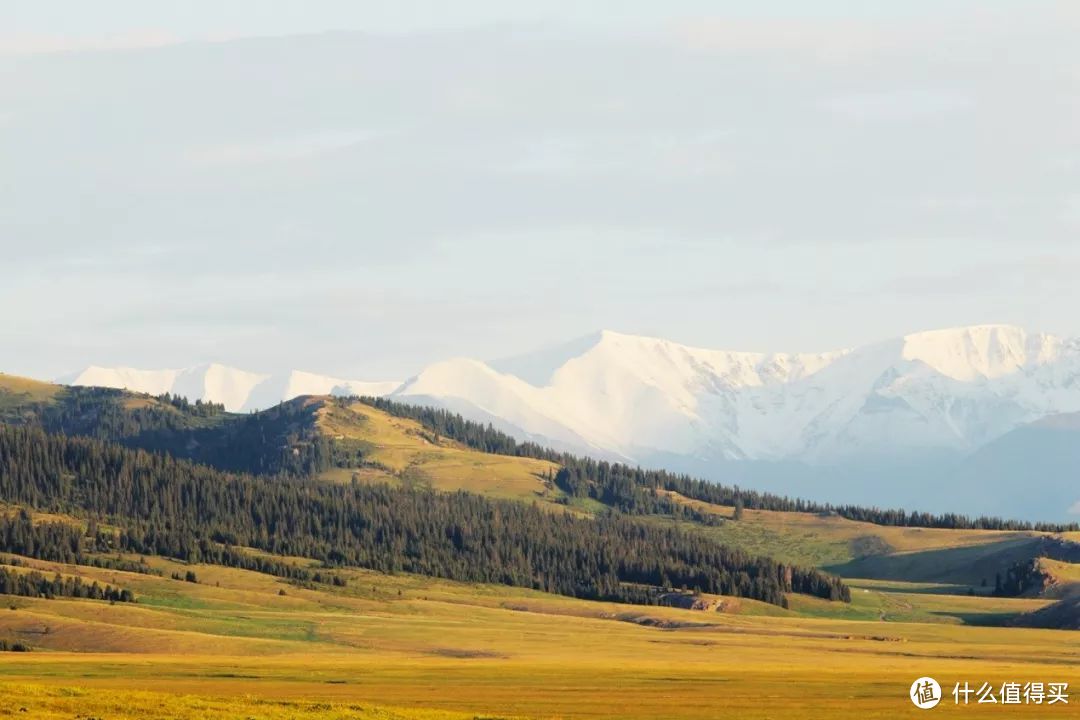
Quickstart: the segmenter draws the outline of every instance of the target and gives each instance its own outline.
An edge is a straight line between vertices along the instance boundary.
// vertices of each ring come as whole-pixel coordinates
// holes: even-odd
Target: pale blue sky
[[[283,35],[330,30],[357,30],[396,32],[467,27],[481,24],[547,22],[609,28],[668,22],[674,17],[734,16],[772,18],[876,19],[945,14],[980,9],[1007,9],[1020,7],[1014,0],[813,0],[671,0],[661,3],[654,0],[519,0],[511,3],[504,0],[317,0],[194,0],[180,3],[139,0],[8,0],[0,10],[4,34],[24,33],[82,36],[139,30],[157,29],[187,40],[212,34]],[[1025,5],[1036,6],[1046,0],[1028,0]]]
[[[1080,13],[1071,2],[504,2],[20,2],[0,4],[0,251],[7,269],[0,291],[0,370],[50,377],[93,363],[158,367],[220,361],[254,369],[294,367],[361,378],[402,377],[447,356],[501,357],[605,328],[733,349],[829,349],[944,325],[1005,322],[1080,336],[1080,77]]]

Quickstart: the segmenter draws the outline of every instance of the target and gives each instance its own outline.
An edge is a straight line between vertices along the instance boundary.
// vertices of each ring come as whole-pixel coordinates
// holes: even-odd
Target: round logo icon
[[[914,682],[911,686],[909,694],[911,700],[915,706],[921,709],[930,709],[936,707],[942,699],[942,694],[941,687],[937,681],[930,677],[921,677]]]

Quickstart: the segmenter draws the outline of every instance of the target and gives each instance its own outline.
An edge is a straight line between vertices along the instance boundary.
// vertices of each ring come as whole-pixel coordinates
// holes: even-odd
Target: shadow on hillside
[[[827,571],[843,577],[912,582],[935,582],[978,587],[985,581],[989,587],[993,587],[997,573],[1003,573],[1015,562],[1029,560],[1037,556],[1040,546],[1040,539],[1036,537],[1024,537],[981,545],[863,557],[849,562],[825,567]]]

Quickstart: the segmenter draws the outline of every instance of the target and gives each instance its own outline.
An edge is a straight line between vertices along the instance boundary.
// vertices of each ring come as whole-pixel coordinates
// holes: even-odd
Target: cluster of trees
[[[92,519],[85,530],[74,524],[56,521],[35,523],[25,508],[21,508],[12,515],[0,515],[0,551],[22,556],[66,564],[73,564],[146,574],[161,574],[143,562],[101,554],[117,550],[115,534],[101,532]],[[9,563],[16,566],[21,562],[16,558]]]
[[[87,551],[100,551],[106,549],[98,546],[97,538],[88,538],[81,527],[66,523],[54,522],[35,524],[26,509],[21,509],[13,515],[0,514],[0,548],[5,552],[66,564],[77,563],[84,560]]]
[[[138,402],[131,402],[132,394],[120,390],[92,387],[69,387],[48,402],[26,404],[0,420],[40,427],[47,431],[119,443],[128,447],[164,452],[225,470],[255,474],[308,476],[334,466],[349,466],[359,460],[354,448],[346,448],[319,433],[315,427],[314,406],[301,400],[290,401],[261,412],[244,415],[226,413],[223,406],[166,394],[155,397],[145,396]]]
[[[1005,573],[996,573],[993,595],[1005,597],[1016,597],[1032,592],[1042,592],[1047,582],[1047,576],[1040,564],[1040,559],[1044,558],[1069,563],[1080,563],[1080,543],[1058,538],[1044,537],[1040,539],[1038,549],[1034,551],[1035,558],[1015,562],[1007,568]]]
[[[664,515],[714,526],[723,522],[722,518],[714,513],[704,512],[684,503],[677,502],[669,496],[635,482],[631,476],[617,472],[604,474],[600,480],[594,479],[581,472],[578,466],[571,465],[560,468],[552,479],[553,483],[570,497],[594,499],[620,512],[632,515]],[[618,470],[627,466],[606,466]]]
[[[891,526],[962,529],[1011,530],[1034,530],[1052,532],[1079,531],[1080,524],[1034,523],[990,517],[972,518],[954,513],[936,514],[850,505],[837,506],[763,492],[747,490],[660,470],[649,470],[557,452],[530,442],[519,443],[512,437],[487,425],[466,420],[460,415],[439,409],[406,405],[385,399],[364,397],[360,401],[394,415],[415,420],[434,432],[482,451],[549,460],[562,466],[563,470],[556,479],[558,485],[573,496],[592,497],[627,512],[649,514],[652,507],[669,507],[650,498],[658,490],[672,491],[689,498],[725,506],[740,506],[751,509],[791,512],[834,513],[849,519]]]
[[[129,438],[166,436],[209,424],[220,414],[209,413],[202,407],[196,412],[196,406],[188,401],[167,396],[157,399],[146,396],[141,402],[131,402],[132,396],[123,390],[93,387],[68,387],[49,402],[25,408],[24,422],[38,424],[48,430],[115,441],[123,441]]]
[[[40,426],[47,431],[90,437],[152,451],[160,451],[228,471],[262,475],[311,476],[333,467],[356,467],[365,463],[363,446],[328,438],[315,427],[315,404],[299,399],[250,415],[230,415],[220,406],[166,394],[144,404],[130,403],[130,394],[117,389],[67,387],[53,402],[26,405],[10,420]],[[821,503],[719,484],[680,474],[582,458],[528,442],[521,442],[489,425],[473,422],[446,410],[402,404],[382,398],[359,398],[365,403],[396,416],[417,420],[434,435],[447,437],[484,452],[550,460],[567,470],[558,479],[571,496],[592,497],[630,514],[665,514],[688,517],[700,522],[716,523],[715,517],[657,497],[656,489],[677,492],[685,497],[728,506],[777,511],[834,513],[850,519],[886,525],[962,529],[1080,531],[1080,523],[1062,524],[1033,523],[989,517],[970,518],[959,514],[940,514]],[[340,398],[335,401],[345,405],[358,398]]]
[[[203,418],[214,417],[226,413],[224,404],[198,399],[193,403],[183,396],[165,393],[155,397],[158,401],[169,404],[184,414]]]
[[[134,596],[129,590],[116,588],[109,585],[101,586],[95,581],[88,584],[78,577],[64,577],[57,573],[51,580],[38,571],[22,572],[0,566],[0,595],[10,595],[49,598],[64,597],[106,600],[113,602],[135,602]]]
[[[1032,590],[1042,590],[1045,578],[1036,559],[1017,562],[1008,567],[1004,575],[1000,572],[996,574],[993,595],[1001,597],[1018,597]]]
[[[681,588],[748,597],[782,605],[784,592],[805,592],[832,599],[847,599],[848,591],[841,581],[815,570],[794,567],[724,548],[708,538],[610,513],[593,520],[548,512],[524,503],[499,501],[468,493],[433,493],[380,486],[334,485],[307,480],[234,475],[164,455],[143,452],[86,439],[47,434],[36,428],[0,426],[0,498],[53,511],[103,517],[124,528],[119,543],[130,550],[215,562],[223,558],[228,546],[243,545],[275,554],[310,557],[329,565],[352,565],[388,572],[404,571],[459,580],[524,586],[582,598],[632,600],[626,584]]]
[[[154,522],[144,527],[137,525],[120,530],[116,539],[118,547],[125,552],[173,557],[187,562],[218,565],[254,571],[304,583],[321,583],[345,587],[347,580],[328,570],[311,569],[270,557],[255,555],[233,546],[238,540],[237,534],[216,532],[211,536],[201,536],[188,532],[180,532]]]
[[[30,652],[30,647],[23,643],[18,641],[9,641],[4,639],[0,639],[0,652]]]
[[[228,544],[166,531],[161,535],[155,530],[122,529],[118,532],[101,532],[93,519],[85,531],[75,524],[52,521],[35,523],[24,507],[12,515],[0,515],[0,551],[53,562],[97,567],[146,574],[162,574],[141,560],[130,560],[120,556],[119,551],[144,555],[165,555],[193,563],[201,562],[256,571],[300,582],[346,585],[345,579],[327,570],[310,569],[270,557],[256,556]],[[15,557],[9,564],[17,567],[21,562]],[[116,556],[101,554],[115,552]]]

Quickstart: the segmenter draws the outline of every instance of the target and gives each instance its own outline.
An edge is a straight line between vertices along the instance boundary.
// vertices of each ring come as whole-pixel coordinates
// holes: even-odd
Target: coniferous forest
[[[102,586],[95,582],[89,584],[77,577],[64,577],[58,574],[51,579],[39,572],[32,571],[24,573],[8,568],[0,567],[0,595],[12,595],[30,597],[43,597],[47,598],[64,597],[103,600],[114,602],[134,602],[134,595],[127,589],[118,589],[108,585]]]
[[[548,512],[529,505],[463,493],[441,493],[356,484],[345,486],[286,476],[264,477],[229,473],[175,458],[94,440],[47,433],[39,428],[0,426],[0,498],[33,508],[110,522],[120,528],[114,542],[117,549],[196,561],[238,564],[237,545],[277,554],[312,557],[329,566],[353,565],[388,572],[410,572],[452,579],[529,587],[575,597],[645,603],[655,601],[655,588],[675,588],[747,597],[784,605],[784,592],[800,592],[835,600],[849,600],[849,589],[839,580],[813,569],[801,568],[727,549],[704,537],[642,521],[612,510],[592,520]],[[47,532],[71,555],[81,551],[72,534],[53,528]]]
[[[17,415],[0,415],[0,421],[42,427],[45,431],[116,442],[132,448],[164,452],[227,471],[261,475],[309,476],[334,466],[345,466],[360,460],[355,451],[315,431],[313,405],[299,398],[255,414],[241,415],[225,413],[222,406],[165,395],[143,405],[129,406],[130,394],[116,389],[67,387],[60,402],[24,406]],[[360,401],[392,415],[418,421],[436,437],[446,437],[483,452],[548,460],[564,468],[555,481],[572,496],[590,497],[630,514],[681,514],[699,522],[712,523],[715,519],[657,497],[655,490],[673,491],[689,498],[725,506],[786,512],[834,513],[848,519],[883,525],[951,529],[1080,531],[1080,523],[1035,523],[992,517],[973,518],[954,513],[937,514],[851,505],[835,505],[740,488],[660,470],[651,470],[559,452],[531,442],[520,442],[503,432],[442,409],[404,404],[382,398],[333,398],[338,404]]]
[[[353,398],[390,414],[418,421],[437,435],[448,437],[480,451],[549,460],[563,467],[556,480],[560,487],[573,496],[593,498],[618,507],[625,512],[647,514],[654,512],[657,501],[654,490],[674,491],[688,498],[725,506],[785,512],[834,513],[848,519],[881,525],[929,528],[1064,532],[1080,531],[1080,523],[1035,523],[991,517],[973,518],[953,513],[940,514],[850,505],[833,505],[729,486],[661,470],[650,470],[558,452],[531,442],[520,442],[491,426],[467,420],[460,415],[441,409],[403,404],[383,398]]]
[[[784,605],[784,592],[800,592],[834,600],[850,599],[843,582],[816,570],[787,565],[723,547],[711,539],[650,521],[655,515],[713,525],[722,519],[670,498],[666,493],[742,509],[826,513],[883,525],[991,530],[1073,530],[1075,526],[1033,524],[1006,520],[829,505],[704,481],[685,475],[584,458],[529,443],[447,411],[372,398],[289,401],[261,413],[227,414],[222,406],[166,395],[134,402],[131,393],[98,388],[64,388],[61,401],[8,407],[0,423],[0,500],[86,519],[89,531],[61,523],[34,524],[25,513],[0,518],[0,550],[42,559],[148,572],[147,567],[114,555],[122,551],[251,569],[305,583],[344,583],[331,568],[347,566],[528,587],[576,597],[656,603],[666,588],[749,597]],[[331,439],[316,428],[315,414],[321,402],[358,402],[420,423],[433,441],[446,438],[483,452],[544,459],[560,466],[550,480],[569,500],[585,497],[607,508],[592,520],[540,510],[529,505],[463,493],[448,494],[383,486],[321,484],[312,477],[330,467],[361,464],[365,450]],[[326,569],[316,571],[243,550],[247,548],[320,560]],[[97,529],[102,520],[119,529],[105,534]]]
[[[120,390],[94,387],[68,387],[56,401],[25,405],[16,412],[0,415],[0,422],[38,426],[47,431],[114,442],[130,447],[163,452],[226,470],[256,474],[309,475],[335,463],[335,449],[330,440],[315,433],[312,407],[300,400],[281,404],[261,412],[246,415],[225,413],[223,406],[169,395],[155,397],[145,396],[141,402],[132,402],[133,395]]]

